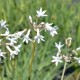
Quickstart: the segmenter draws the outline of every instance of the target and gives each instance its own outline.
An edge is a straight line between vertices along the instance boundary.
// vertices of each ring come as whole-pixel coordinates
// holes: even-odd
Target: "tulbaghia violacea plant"
[[[5,30],[1,33],[0,34],[0,47],[1,45],[0,54],[0,62],[2,62],[1,59],[4,60],[1,58],[7,58],[6,55],[8,54],[10,58],[10,60],[11,60],[13,61],[15,57],[15,56],[19,54],[20,50],[21,47],[24,42],[26,43],[26,46],[30,41],[32,44],[32,54],[30,60],[29,68],[29,72],[28,79],[30,80],[31,76],[32,68],[32,64],[34,59],[35,53],[35,47],[36,45],[34,44],[38,43],[38,45],[41,41],[45,42],[45,36],[43,36],[42,31],[44,30],[46,32],[48,31],[50,35],[50,36],[54,37],[57,33],[58,35],[57,31],[58,27],[56,26],[52,26],[52,23],[46,22],[42,22],[44,21],[40,22],[39,18],[40,19],[44,17],[45,17],[49,16],[46,14],[46,10],[43,11],[42,8],[41,6],[40,10],[37,10],[36,12],[37,14],[35,16],[36,20],[34,22],[32,16],[29,15],[29,19],[30,23],[31,26],[27,28],[29,29],[25,29],[21,31],[18,31],[12,34],[12,32],[11,34],[8,28],[8,24],[7,26],[6,21],[2,20],[0,22],[0,30],[4,29]],[[62,62],[60,59],[62,58],[57,55],[57,59],[56,57],[52,57],[56,60],[52,61],[54,62],[58,59],[57,63],[56,64],[57,66],[58,62]],[[3,48],[5,45],[5,50],[3,50],[2,46]]]
[[[41,23],[39,19],[45,17],[49,16],[46,14],[46,10],[43,11],[41,6],[40,10],[37,10],[36,13],[37,13],[35,17],[36,19],[34,22],[33,19],[31,15],[29,15],[29,19],[31,26],[27,29],[21,30],[23,31],[18,31],[12,34],[12,32],[11,34],[8,28],[8,25],[7,25],[5,20],[1,20],[0,23],[0,63],[1,61],[1,64],[3,59],[1,58],[7,58],[6,55],[8,54],[10,58],[11,61],[13,59],[14,61],[15,56],[19,54],[20,50],[21,47],[24,42],[26,43],[26,46],[30,41],[32,44],[32,54],[30,60],[29,69],[28,80],[30,80],[31,76],[32,68],[32,64],[34,59],[35,53],[35,47],[36,45],[34,44],[38,43],[38,45],[41,41],[45,42],[46,40],[45,41],[45,36],[43,36],[42,31],[44,30],[46,32],[48,31],[50,35],[50,36],[54,37],[57,33],[58,35],[57,31],[58,27],[57,26],[53,26],[53,23],[45,22],[42,21]],[[79,64],[80,62],[80,58],[76,56],[78,55],[77,52],[79,49],[80,51],[80,47],[79,47],[74,50],[70,51],[72,53],[69,53],[69,49],[71,45],[72,40],[73,39],[69,37],[69,38],[66,39],[65,44],[61,44],[61,42],[58,43],[60,44],[56,43],[55,42],[55,47],[56,47],[58,51],[56,55],[57,56],[52,56],[53,60],[51,61],[57,66],[59,62],[61,62],[59,63],[65,62],[64,68],[61,80],[63,80],[65,68],[66,68],[66,64],[67,62],[71,62],[72,60],[76,60]],[[66,53],[65,55],[63,50],[62,52],[62,49],[65,45],[66,47],[65,46],[66,52]],[[21,40],[21,41],[19,44],[19,40]],[[5,47],[5,49],[2,48]],[[72,55],[75,54],[75,56]]]
[[[58,27],[56,26],[52,26],[52,23],[44,22],[38,22],[38,19],[44,17],[49,16],[45,14],[46,10],[44,11],[43,12],[41,7],[39,11],[37,11],[37,16],[36,14],[37,20],[36,22],[33,21],[31,16],[29,14],[29,19],[32,26],[32,28],[33,30],[31,31],[36,32],[36,35],[33,35],[34,39],[33,37],[33,41],[37,41],[35,42],[40,43],[40,41],[45,41],[44,37],[45,36],[41,35],[41,31],[44,30],[46,33],[46,30],[49,32],[52,37],[56,35],[57,33],[58,35],[57,31]],[[31,41],[31,40],[30,39],[30,41]]]

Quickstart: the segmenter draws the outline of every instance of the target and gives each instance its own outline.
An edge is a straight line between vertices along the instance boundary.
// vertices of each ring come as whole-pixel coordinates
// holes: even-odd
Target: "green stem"
[[[0,80],[3,80],[3,68],[0,64]]]
[[[16,59],[13,59],[11,62],[12,74],[12,80],[14,80],[15,76],[15,71],[17,67],[16,68],[16,63],[17,65]]]
[[[32,71],[32,65],[34,60],[35,54],[35,42],[33,42],[32,45],[32,53],[29,66],[29,75],[28,80],[30,80]]]
[[[80,78],[80,71],[79,73],[76,80],[79,80]]]
[[[64,76],[66,68],[67,62],[65,60],[65,62],[62,74],[61,79],[62,80],[64,79]],[[69,47],[67,43],[66,48],[66,55],[67,55],[69,51]]]
[[[65,79],[64,78],[64,76],[66,68],[67,62],[65,62],[63,72],[61,78],[61,80]]]

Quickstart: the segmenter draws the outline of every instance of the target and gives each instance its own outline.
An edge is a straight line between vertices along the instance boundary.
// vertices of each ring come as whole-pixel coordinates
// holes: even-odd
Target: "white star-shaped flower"
[[[56,30],[56,27],[52,27],[51,31],[50,29],[50,34],[52,37],[56,35],[54,34],[58,34]]]
[[[4,54],[6,54],[6,52],[2,52],[0,48],[0,57],[1,57],[5,58]]]
[[[13,57],[14,58],[15,55],[18,55],[18,51],[14,50],[15,51],[11,50],[12,49],[8,46],[6,46],[6,47],[10,53],[10,61]]]
[[[75,50],[80,50],[80,47],[79,47]]]
[[[23,31],[20,31],[13,34],[15,38],[20,38],[26,30],[25,28]]]
[[[58,56],[52,56],[53,60],[50,62],[55,62],[56,67],[60,61],[60,63],[64,61],[60,60],[62,59],[62,56],[56,55]]]
[[[45,41],[44,38],[44,36],[40,35],[39,29],[37,29],[37,34],[34,38],[35,41],[37,41],[37,43],[40,43],[40,40]]]
[[[73,58],[78,61],[79,64],[80,62],[80,56],[79,58],[75,57]]]
[[[11,37],[6,37],[7,40],[9,40],[11,45],[14,45],[12,44],[17,43],[17,38]]]
[[[48,15],[45,14],[46,10],[42,11],[42,6],[39,11],[37,9],[37,17],[44,17]]]
[[[0,63],[2,63],[1,58],[1,57],[5,58],[7,58],[3,55],[6,54],[6,52],[2,52],[0,48]]]
[[[2,28],[4,28],[2,27],[7,28],[6,21],[2,20],[0,22],[0,27]]]
[[[56,30],[59,28],[56,26],[52,27],[52,23],[46,23],[45,26],[45,30],[47,30],[51,33],[50,34],[52,37],[56,35],[54,34],[58,34]]]
[[[62,46],[60,40],[58,45],[55,41],[55,46],[58,50],[58,52],[61,52],[61,48],[65,45],[63,44]]]
[[[15,51],[11,51],[10,54],[10,60],[16,56],[14,55],[18,55],[18,52],[14,50]]]
[[[9,34],[10,33],[8,28],[6,28],[6,30],[4,34],[0,34],[2,36],[8,36]]]
[[[45,30],[46,30],[50,31],[52,28],[52,23],[45,23]]]
[[[21,44],[20,44],[16,46],[13,46],[15,50],[16,51],[20,52]]]
[[[26,42],[28,44],[29,41],[31,41],[33,40],[29,38],[30,32],[31,31],[30,28],[25,36],[24,35],[23,42]]]

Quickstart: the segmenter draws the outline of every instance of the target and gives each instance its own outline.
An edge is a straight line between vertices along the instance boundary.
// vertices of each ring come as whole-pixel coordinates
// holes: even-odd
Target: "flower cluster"
[[[35,22],[33,21],[31,16],[29,14],[29,18],[31,25],[32,23],[32,27],[36,33],[36,35],[34,35],[34,39],[33,37],[34,41],[37,41],[35,42],[40,43],[40,41],[45,41],[44,38],[44,37],[45,36],[41,35],[41,31],[44,30],[49,32],[52,37],[56,35],[57,33],[58,35],[57,31],[58,27],[56,26],[52,26],[52,23],[48,23],[47,21],[47,23],[43,22],[38,23],[39,18],[49,16],[45,14],[46,10],[42,11],[42,6],[39,11],[37,9],[37,16],[36,14],[37,20],[37,22]],[[30,41],[32,40],[30,39],[29,39]],[[32,31],[33,31],[33,30],[32,29]]]
[[[3,52],[2,48],[1,50],[0,48],[0,60],[3,56],[3,58],[6,58],[4,55],[8,53],[9,51],[10,55],[10,61],[13,57],[14,58],[15,55],[17,55],[19,54],[17,53],[21,51],[19,50],[21,46],[21,42],[19,45],[18,43],[18,39],[20,39],[20,38],[26,30],[26,29],[22,31],[17,32],[13,34],[10,34],[10,32],[6,24],[6,21],[2,20],[0,22],[0,30],[6,29],[5,30],[3,33],[0,33],[0,44],[1,48],[5,46],[6,46],[7,51]],[[1,62],[2,61],[0,61],[0,62]]]
[[[80,62],[80,56],[78,59],[77,55],[78,57],[77,51],[80,50],[80,47],[76,48],[75,50],[71,49],[70,48],[72,40],[72,38],[70,37],[65,40],[65,44],[61,44],[61,42],[57,43],[55,43],[55,47],[59,50],[58,51],[56,56],[52,56],[53,60],[50,62],[54,62],[56,66],[57,66],[59,62],[60,62],[60,63],[64,61],[66,62],[70,62],[74,60],[76,60],[79,64]],[[64,52],[62,49],[62,47],[64,47],[66,51]]]
[[[5,46],[6,50],[7,49],[4,53],[3,51],[4,51],[1,47],[0,52],[0,63],[2,58],[6,58],[5,55],[7,55],[9,52],[10,56],[10,61],[12,58],[13,60],[16,54],[17,56],[20,51],[20,49],[22,45],[22,43],[26,42],[28,45],[29,40],[31,42],[35,42],[40,43],[40,41],[45,41],[44,38],[44,37],[45,36],[41,35],[41,31],[44,30],[44,31],[48,31],[52,37],[56,35],[57,33],[58,35],[57,31],[58,27],[56,26],[52,26],[52,23],[38,22],[39,18],[42,18],[47,16],[49,16],[45,14],[46,12],[46,10],[42,11],[42,7],[41,6],[40,10],[35,11],[37,12],[36,17],[37,17],[37,21],[35,23],[33,20],[31,16],[29,14],[29,20],[32,26],[30,30],[30,27],[29,29],[25,29],[21,31],[16,32],[12,34],[10,32],[8,28],[8,24],[7,26],[6,21],[2,20],[0,22],[0,31],[1,29],[0,38],[0,46],[3,47]],[[31,32],[36,34],[32,35],[30,39]],[[19,43],[19,41],[20,40],[23,42]]]

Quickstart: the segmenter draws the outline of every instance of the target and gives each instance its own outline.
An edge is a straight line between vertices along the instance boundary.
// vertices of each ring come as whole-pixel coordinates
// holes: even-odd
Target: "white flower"
[[[39,11],[37,9],[37,17],[44,17],[48,15],[45,14],[46,10],[42,11],[42,6]]]
[[[56,27],[52,27],[51,31],[50,29],[50,34],[52,37],[56,35],[54,34],[58,34],[56,30]]]
[[[79,64],[80,62],[80,56],[79,58],[75,57],[73,58],[78,61]]]
[[[32,30],[29,29],[27,33],[24,37],[23,42],[29,43],[27,42],[29,41],[33,41],[29,38],[30,32]]]
[[[77,55],[78,55],[77,51],[76,50],[72,50],[73,53]]]
[[[7,27],[6,30],[4,34],[0,34],[0,36],[8,36],[9,34],[9,29]]]
[[[0,48],[0,57],[7,58],[3,55],[6,54],[6,52],[2,52]]]
[[[13,57],[14,58],[15,55],[18,55],[18,51],[14,50],[13,52],[8,45],[7,47],[6,45],[6,47],[10,53],[10,61]]]
[[[2,27],[7,28],[6,21],[2,20],[0,22],[0,27],[2,28],[4,28]]]
[[[5,58],[7,58],[3,55],[6,54],[6,52],[2,52],[0,48],[0,63],[3,63],[1,61],[1,57]]]
[[[79,47],[75,50],[80,50],[80,47]]]
[[[21,48],[21,44],[17,45],[19,46],[13,46],[15,50],[16,51],[20,52],[19,48]]]
[[[55,46],[58,50],[58,52],[61,52],[61,48],[65,45],[63,44],[62,46],[60,40],[58,45],[55,41]]]
[[[58,34],[56,30],[59,28],[56,26],[52,27],[52,23],[46,23],[45,26],[45,30],[47,30],[51,33],[50,34],[52,37],[56,34]]]
[[[25,28],[23,31],[21,31],[14,33],[14,37],[16,38],[20,38],[26,30]]]
[[[45,23],[45,30],[46,30],[50,31],[52,28],[52,23]]]
[[[64,61],[60,60],[62,59],[62,56],[56,55],[58,56],[52,56],[53,60],[50,62],[55,62],[56,67],[60,61],[60,63]],[[58,52],[58,54],[59,54],[59,53]]]
[[[32,18],[29,14],[29,19],[32,24]]]
[[[40,40],[45,41],[43,38],[45,37],[41,35],[40,34],[39,29],[37,29],[37,34],[34,38],[34,40],[38,42],[39,44],[40,42]]]
[[[7,37],[5,38],[11,42],[8,44],[13,45],[15,44],[13,43],[17,43],[17,38],[11,37]]]
[[[8,27],[6,31],[5,30],[5,35],[9,35],[9,32],[10,34]]]

